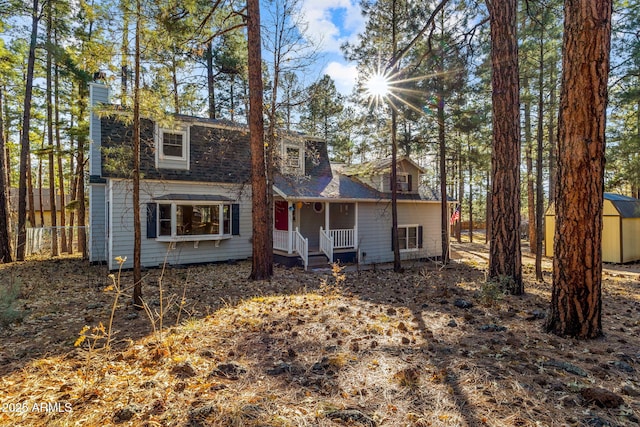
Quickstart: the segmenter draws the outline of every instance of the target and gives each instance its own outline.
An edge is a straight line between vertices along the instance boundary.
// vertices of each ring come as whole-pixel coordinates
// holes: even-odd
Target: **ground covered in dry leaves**
[[[553,336],[541,331],[550,298],[549,273],[544,284],[534,283],[532,267],[525,258],[526,296],[504,296],[485,280],[486,248],[479,244],[461,244],[447,269],[433,263],[405,263],[405,273],[397,274],[387,269],[307,272],[277,268],[272,282],[248,282],[249,262],[146,271],[144,291],[147,311],[134,311],[127,296],[130,272],[110,278],[106,269],[77,259],[37,260],[0,266],[2,317],[0,325],[0,426],[124,425],[145,426],[631,426],[640,424],[640,284],[637,266],[612,266],[604,273],[604,338],[585,342]],[[119,287],[124,292],[113,306]]]

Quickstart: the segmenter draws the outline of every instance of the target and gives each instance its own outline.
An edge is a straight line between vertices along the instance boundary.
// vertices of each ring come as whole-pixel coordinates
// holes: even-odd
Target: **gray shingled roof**
[[[355,178],[339,173],[336,167],[320,176],[307,176],[299,177],[279,174],[274,177],[274,187],[288,199],[341,199],[364,200],[391,200],[391,193],[382,193]],[[397,198],[401,201],[407,200],[422,201],[435,201],[439,200],[432,191],[421,191],[420,194],[398,193]]]
[[[251,174],[250,145],[248,128],[230,122],[186,116],[178,116],[181,121],[190,123],[190,170],[164,169],[156,169],[155,164],[154,139],[154,123],[148,119],[143,119],[141,123],[141,172],[145,179],[232,183],[246,183],[250,181]],[[356,176],[350,176],[359,167],[349,168],[349,172],[341,173],[329,163],[326,142],[310,138],[306,140],[305,177],[276,174],[274,178],[274,187],[287,198],[300,199],[336,199],[391,200],[391,193],[382,193],[358,180]],[[126,164],[116,164],[115,168],[104,167],[118,154],[108,150],[115,148],[127,154],[131,147],[131,127],[114,116],[101,118],[102,145],[106,150],[102,151],[103,177],[128,178],[132,169],[132,159],[123,160]],[[439,199],[436,193],[426,188],[420,188],[420,194],[398,193],[398,200],[435,201]],[[367,169],[377,173],[390,165],[388,158],[368,163]],[[155,200],[183,200],[180,194],[169,194]]]
[[[386,158],[378,159],[359,164],[346,166],[342,166],[342,172],[349,176],[359,175],[364,176],[379,174],[383,171],[390,170],[392,164],[392,160],[391,156]],[[396,164],[400,164],[403,160],[411,164],[415,167],[422,173],[424,173],[424,168],[407,156],[398,156],[396,160]]]
[[[34,202],[34,210],[39,211],[40,209],[40,193],[42,193],[42,211],[51,211],[50,198],[50,188],[33,188]],[[18,188],[12,187],[9,190],[10,204],[12,211],[17,211],[18,203]],[[62,207],[61,198],[60,194],[56,194],[56,208],[59,212]],[[65,194],[65,206],[71,202],[71,198],[69,194]],[[27,206],[29,202],[27,196]]]
[[[217,127],[200,125],[195,121],[191,123],[190,134],[190,156],[191,162],[189,170],[165,169],[156,169],[154,148],[153,125],[152,120],[144,119],[142,123],[141,136],[141,171],[144,179],[171,180],[230,183],[244,183],[249,182],[251,174],[249,135],[248,131],[244,132],[241,128]],[[102,152],[102,176],[126,178],[132,169],[132,159],[125,165],[119,165],[115,168],[106,168],[110,155],[108,148],[123,148],[127,151],[131,146],[131,127],[123,123],[115,117],[103,117],[101,121],[102,144],[107,150]],[[211,122],[206,120],[202,123]]]
[[[604,200],[610,200],[622,218],[640,218],[640,199],[637,199],[630,197],[613,193],[604,193]],[[545,213],[545,216],[555,216],[555,204],[551,202]]]
[[[169,194],[152,198],[157,201],[167,200],[170,201],[203,201],[214,202],[229,201],[233,201],[233,199],[224,196],[207,194],[200,195],[184,194]]]
[[[640,199],[637,199],[630,197],[612,193],[604,193],[604,199],[611,201],[614,206],[618,211],[622,218],[640,218]]]
[[[366,185],[344,175],[338,174],[328,176],[307,176],[301,177],[276,175],[274,181],[274,185],[280,193],[284,194],[286,198],[301,199],[318,199],[322,198],[333,199],[372,199],[377,200],[383,198],[383,195],[372,188]]]

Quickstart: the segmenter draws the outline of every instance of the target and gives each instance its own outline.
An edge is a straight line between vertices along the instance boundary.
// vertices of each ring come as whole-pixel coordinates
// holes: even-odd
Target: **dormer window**
[[[185,159],[185,142],[184,140],[185,132],[166,131],[163,130],[161,135],[162,143],[162,154],[164,158],[170,158]]]
[[[289,144],[284,144],[282,155],[282,171],[289,174],[296,175],[304,175],[304,151],[299,145]]]
[[[396,176],[397,180],[397,187],[396,187],[398,192],[402,192],[404,193],[413,191],[412,190],[412,182],[411,175],[407,173],[398,172]]]
[[[286,164],[287,167],[298,168],[300,167],[300,152],[299,148],[295,147],[286,147],[286,154],[285,158]]]
[[[180,169],[182,170],[189,169],[189,126],[177,126],[174,128],[163,128],[156,125],[155,139],[156,145],[156,167],[164,169]]]

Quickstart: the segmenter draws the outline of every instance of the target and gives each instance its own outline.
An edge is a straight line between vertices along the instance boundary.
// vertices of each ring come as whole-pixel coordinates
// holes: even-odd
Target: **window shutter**
[[[407,184],[408,190],[406,191],[411,192],[412,190],[412,176],[410,173],[407,177],[408,186]]]
[[[418,226],[418,248],[423,248],[423,226]]]
[[[147,238],[157,238],[157,203],[147,203]]]
[[[240,205],[238,204],[232,204],[231,207],[231,213],[232,231],[232,235],[240,235],[240,229],[239,231],[240,225]]]

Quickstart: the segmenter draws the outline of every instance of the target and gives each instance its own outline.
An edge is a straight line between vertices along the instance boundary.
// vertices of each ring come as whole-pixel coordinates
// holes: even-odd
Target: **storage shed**
[[[603,262],[614,263],[626,263],[640,260],[640,199],[611,193],[604,193],[603,218],[602,245],[602,256]],[[545,256],[553,257],[553,247],[555,227],[555,209],[552,203],[545,213]]]

